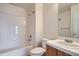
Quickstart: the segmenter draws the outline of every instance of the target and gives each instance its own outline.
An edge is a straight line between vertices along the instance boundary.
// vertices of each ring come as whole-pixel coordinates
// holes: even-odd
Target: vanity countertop
[[[47,41],[47,45],[51,45],[50,46],[55,48],[68,54],[74,56],[79,56],[79,47],[68,47],[62,44],[58,44],[57,41],[63,41],[65,40],[57,39],[55,40],[49,40]],[[77,45],[79,45],[78,42]]]

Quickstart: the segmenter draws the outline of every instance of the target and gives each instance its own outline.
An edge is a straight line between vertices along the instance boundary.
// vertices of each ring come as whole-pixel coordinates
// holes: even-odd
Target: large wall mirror
[[[79,4],[77,3],[59,3],[58,6],[58,25],[59,29],[58,27],[59,36],[69,37],[78,38],[79,38]]]

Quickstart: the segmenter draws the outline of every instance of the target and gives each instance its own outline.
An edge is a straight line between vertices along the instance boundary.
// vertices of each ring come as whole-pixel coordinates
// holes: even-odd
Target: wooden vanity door
[[[45,54],[48,56],[56,56],[57,55],[56,52],[57,50],[54,48],[48,45],[45,47],[47,47],[46,50],[47,53]]]
[[[59,56],[63,56],[64,53],[61,51],[57,50],[57,55]]]
[[[57,55],[60,56],[70,56],[70,55],[58,50],[57,51]]]

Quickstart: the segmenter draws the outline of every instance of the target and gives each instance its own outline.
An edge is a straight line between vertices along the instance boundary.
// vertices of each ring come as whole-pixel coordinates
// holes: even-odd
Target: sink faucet
[[[71,39],[65,38],[65,42],[68,43],[72,43],[73,41]]]
[[[65,40],[65,42],[70,43],[74,42],[71,40]]]

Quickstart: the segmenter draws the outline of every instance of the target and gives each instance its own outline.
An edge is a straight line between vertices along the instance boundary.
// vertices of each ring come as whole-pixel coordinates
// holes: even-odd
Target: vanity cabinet
[[[48,45],[46,45],[46,55],[49,56],[70,56],[70,55],[59,50],[55,48]]]
[[[54,48],[48,45],[46,47],[46,55],[49,56],[56,56],[57,55],[56,52],[57,50]]]
[[[70,56],[70,55],[59,50],[57,50],[57,56]]]

